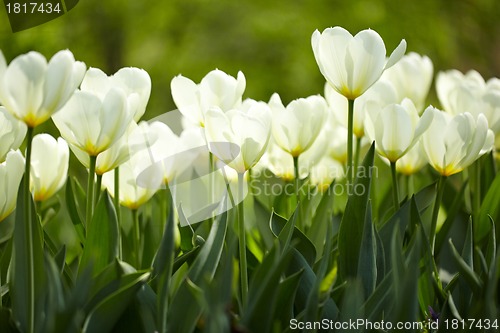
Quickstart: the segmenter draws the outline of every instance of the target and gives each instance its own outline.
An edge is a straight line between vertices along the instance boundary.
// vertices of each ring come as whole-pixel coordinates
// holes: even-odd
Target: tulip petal
[[[389,58],[385,66],[385,70],[391,67],[399,61],[403,56],[406,51],[407,45],[406,40],[402,39],[399,45],[394,49]]]
[[[181,75],[178,75],[172,79],[171,84],[171,92],[174,102],[183,116],[187,118],[192,122],[196,124],[204,125],[204,119],[199,101],[199,90],[197,85],[191,80]]]

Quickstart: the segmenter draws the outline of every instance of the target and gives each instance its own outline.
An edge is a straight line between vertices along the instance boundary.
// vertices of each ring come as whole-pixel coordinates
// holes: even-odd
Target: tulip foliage
[[[443,71],[437,74],[436,86],[440,107],[425,104],[435,71],[430,58],[406,50],[404,39],[387,58],[385,43],[375,30],[364,30],[353,36],[340,26],[312,33],[312,54],[326,82],[324,92],[283,102],[277,93],[264,102],[243,97],[248,83],[242,71],[234,77],[216,68],[197,83],[181,75],[172,78],[170,89],[178,109],[148,121],[143,120],[151,91],[151,79],[144,69],[125,67],[110,76],[75,59],[69,49],[59,52],[48,61],[35,50],[7,62],[0,51],[0,317],[0,332],[271,332],[308,331],[407,332],[499,331],[500,231],[500,179],[495,142],[499,142],[500,83],[496,78],[485,81],[478,72]],[[39,125],[52,120],[59,134],[41,133]]]

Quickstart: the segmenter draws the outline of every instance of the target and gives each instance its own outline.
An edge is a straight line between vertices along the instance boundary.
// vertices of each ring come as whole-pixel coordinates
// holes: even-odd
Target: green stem
[[[361,138],[356,138],[356,146],[354,158],[354,164],[353,169],[354,173],[354,177],[353,179],[355,180],[357,176],[357,172],[358,168],[360,151],[361,147]]]
[[[88,228],[89,225],[92,218],[93,213],[94,191],[94,182],[96,162],[97,156],[89,156],[90,160],[89,173],[88,177],[87,190],[86,213],[86,227]]]
[[[27,274],[29,286],[27,293],[27,332],[34,332],[35,318],[35,290],[34,261],[33,236],[33,229],[32,220],[36,221],[36,219],[32,219],[31,210],[32,199],[30,189],[30,175],[32,143],[34,128],[28,126],[27,131],[27,142],[25,166],[24,184],[25,206],[25,222],[26,238],[25,242],[27,259],[28,264],[27,267]]]
[[[410,174],[405,176],[404,176],[406,180],[406,189],[408,198],[410,198],[413,193],[414,193],[414,189],[413,178],[412,174]]]
[[[478,158],[469,168],[470,185],[472,189],[471,193],[472,211],[473,220],[476,224],[481,204],[481,182],[480,173],[481,169],[480,165],[480,161]]]
[[[99,199],[101,193],[102,181],[102,175],[97,175],[95,190],[94,206],[96,206]]]
[[[391,172],[393,185],[393,199],[394,211],[396,212],[399,208],[399,200],[398,187],[398,183],[396,169],[396,162],[392,162],[392,160],[390,164],[391,168]]]
[[[113,200],[116,212],[118,227],[118,234],[119,250],[118,257],[121,261],[123,257],[122,240],[122,233],[121,212],[119,200],[119,195],[120,191],[119,182],[120,175],[119,171],[119,167],[114,168],[114,196]]]
[[[140,269],[140,226],[139,221],[138,210],[136,209],[132,209],[132,225],[133,241],[134,249],[135,265],[136,269]]]
[[[239,245],[240,270],[241,282],[241,287],[242,305],[244,306],[247,304],[248,286],[247,265],[246,250],[246,240],[244,218],[244,200],[240,200],[242,201],[237,205],[238,219]],[[238,199],[243,198],[243,189],[244,173],[238,173]]]
[[[432,216],[430,234],[430,239],[431,239],[430,243],[432,251],[432,254],[434,254],[435,244],[437,221],[440,207],[444,191],[446,176],[440,176],[440,177],[437,184],[437,188],[436,197],[433,209]]]
[[[300,198],[300,193],[299,172],[299,168],[298,161],[299,157],[298,156],[294,156],[293,158],[294,170],[294,185],[296,204],[298,205]]]
[[[348,188],[352,184],[353,178],[353,126],[354,104],[354,99],[348,99],[348,127],[347,150],[347,182]]]

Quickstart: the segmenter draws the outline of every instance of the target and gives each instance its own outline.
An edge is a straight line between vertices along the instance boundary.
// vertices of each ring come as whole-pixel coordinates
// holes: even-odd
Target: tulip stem
[[[394,162],[390,162],[392,178],[393,186],[393,196],[394,212],[396,212],[399,208],[399,198],[398,183],[396,169],[396,161]]]
[[[469,180],[470,178],[469,184],[472,189],[471,193],[472,213],[474,223],[476,223],[478,217],[481,204],[481,177],[480,172],[481,170],[480,159],[479,159],[469,166]]]
[[[299,173],[299,168],[298,161],[299,157],[298,156],[294,157],[296,156],[293,157],[294,169],[294,187],[295,191],[296,205],[300,204],[299,203],[300,197],[299,198],[300,192]]]
[[[34,131],[33,127],[28,126],[27,131],[27,142],[24,179],[25,211],[25,220],[26,238],[25,242],[27,259],[28,265],[26,266],[29,286],[27,293],[27,332],[34,332],[35,318],[35,290],[34,261],[33,236],[33,224],[31,213],[32,213],[31,208],[32,201],[30,189],[30,172],[31,162],[32,142]],[[35,223],[36,219],[34,219]]]
[[[239,245],[240,272],[241,280],[241,294],[242,298],[241,300],[243,307],[247,303],[248,287],[247,265],[246,250],[246,240],[244,218],[244,209],[243,190],[244,173],[238,173],[238,200],[242,199],[237,206],[238,218]]]
[[[446,176],[442,175],[439,179],[437,183],[436,197],[433,209],[432,215],[430,235],[431,239],[430,243],[432,251],[432,254],[434,254],[437,223],[438,216],[441,203],[444,191],[445,186]]]
[[[357,177],[357,172],[358,168],[360,151],[361,147],[361,138],[356,138],[356,148],[354,154],[354,165],[353,169],[354,173],[354,181]]]
[[[137,209],[132,209],[132,232],[134,248],[134,252],[135,262],[136,269],[140,269],[140,223]]]
[[[89,173],[88,177],[87,190],[86,214],[86,226],[88,227],[92,218],[93,212],[94,190],[94,181],[95,171],[97,156],[89,156],[90,160]]]
[[[348,99],[348,127],[347,150],[347,182],[348,188],[352,184],[353,180],[353,126],[354,104],[354,99]]]
[[[121,218],[121,212],[119,200],[119,194],[120,190],[119,183],[120,175],[119,170],[119,166],[114,169],[114,199],[113,199],[116,212],[118,228],[118,244],[119,242],[118,257],[121,261],[123,257],[122,243]]]
[[[96,180],[95,193],[94,206],[96,206],[99,199],[101,193],[102,181],[102,175],[97,175]]]

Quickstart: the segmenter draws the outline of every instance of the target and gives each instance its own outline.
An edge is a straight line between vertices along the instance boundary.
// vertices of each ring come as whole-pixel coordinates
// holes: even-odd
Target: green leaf
[[[304,270],[299,270],[291,275],[286,277],[279,283],[274,317],[275,317],[275,321],[288,325],[289,321],[294,317],[294,303],[298,287]],[[282,326],[282,330],[289,326]]]
[[[167,326],[167,319],[169,295],[169,290],[174,261],[175,237],[174,233],[175,223],[173,213],[174,209],[170,208],[167,220],[160,245],[154,259],[153,266],[153,276],[157,281],[157,298],[156,307],[158,316],[156,321],[159,332],[166,332]]]
[[[34,207],[34,202],[31,202],[30,220],[26,215],[26,208],[24,194],[24,178],[20,185],[17,201],[16,216],[16,220],[13,238],[13,258],[11,263],[10,290],[11,294],[13,315],[15,319],[19,324],[22,331],[28,331],[28,323],[29,305],[34,307],[34,323],[41,323],[44,315],[45,281],[45,272],[44,263],[42,229]],[[35,331],[40,331],[43,325],[35,325]],[[34,297],[32,306],[30,304],[30,293]]]
[[[66,202],[66,207],[71,220],[75,228],[77,234],[81,243],[84,244],[85,242],[85,227],[83,223],[80,212],[80,202],[84,205],[85,201],[83,197],[79,199],[84,201],[78,201],[82,190],[76,179],[77,178],[69,177],[66,184],[65,196]]]
[[[79,274],[88,267],[91,267],[92,272],[92,276],[96,276],[100,272],[108,265],[114,261],[118,254],[118,224],[114,205],[106,191],[101,197],[97,204],[90,224],[87,228],[88,233],[79,268]]]
[[[363,230],[361,245],[359,256],[357,272],[363,286],[364,295],[371,295],[376,286],[377,278],[377,246],[375,237],[374,228],[371,217],[371,204],[369,200],[366,209],[365,220]]]
[[[138,272],[123,277],[120,281],[120,288],[115,292],[110,295],[97,305],[90,313],[86,320],[83,328],[83,332],[88,333],[96,332],[97,333],[110,331],[139,290],[146,282],[150,275],[150,273]]]
[[[494,221],[500,220],[500,173],[498,173],[495,178],[493,182],[490,186],[488,191],[482,203],[479,213],[479,220],[474,225],[474,233],[476,241],[481,241],[485,236],[486,238],[491,228],[489,216],[491,216]],[[498,226],[496,229],[498,230]]]
[[[316,259],[316,249],[312,243],[303,232],[294,226],[297,209],[290,219],[290,221],[288,221],[283,217],[277,214],[273,211],[271,214],[270,223],[270,227],[276,238],[277,234],[282,241],[282,248],[283,252],[290,245],[292,246],[300,252],[311,266],[313,265]],[[293,230],[291,234],[288,231]],[[283,235],[281,234],[284,229]]]
[[[227,213],[225,212],[216,219],[213,224],[210,233],[187,274],[187,278],[195,285],[201,285],[207,279],[212,279],[214,275],[219,262],[223,247],[227,228]],[[185,278],[177,290],[173,297],[168,310],[167,319],[167,331],[179,333],[188,332],[192,332],[203,309],[201,304],[199,304],[190,290],[187,280]]]
[[[344,215],[341,221],[338,237],[338,247],[339,255],[338,260],[339,270],[339,274],[342,278],[357,277],[357,272],[363,232],[363,227],[365,222],[366,208],[368,204],[370,190],[371,178],[370,172],[373,165],[375,147],[373,143],[371,147],[367,153],[362,164],[362,168],[366,171],[361,173],[354,183],[354,189],[363,189],[362,194],[357,194],[357,191],[351,190],[352,192],[348,200]]]
[[[465,279],[471,289],[476,293],[481,291],[483,287],[483,284],[480,278],[467,263],[460,255],[453,244],[450,238],[449,242],[452,252],[452,256],[456,263],[461,276]]]
[[[328,190],[323,193],[321,200],[317,208],[312,221],[311,226],[306,232],[306,236],[310,239],[316,250],[316,261],[322,256],[325,242],[325,237],[328,224],[332,219],[334,200],[334,196],[335,180],[330,185]]]
[[[271,331],[272,322],[276,308],[279,282],[282,272],[287,265],[290,259],[290,252],[289,250],[282,254],[279,248],[279,243],[277,240],[275,245],[271,250],[264,258],[263,262],[258,266],[251,280],[248,295],[248,304],[243,310],[241,324],[252,332],[267,332]]]

